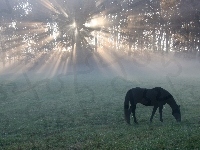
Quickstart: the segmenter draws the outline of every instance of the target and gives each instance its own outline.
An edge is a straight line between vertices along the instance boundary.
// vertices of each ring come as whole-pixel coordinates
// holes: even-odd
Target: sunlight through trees
[[[37,0],[33,1],[27,0],[18,0],[14,1],[8,0],[2,0],[0,4],[0,49],[1,61],[4,67],[8,63],[22,63],[27,64],[31,62],[52,62],[52,58],[60,59],[66,61],[74,57],[78,58],[84,57],[86,53],[98,52],[103,50],[107,53],[111,51],[119,53],[132,54],[136,51],[139,52],[152,51],[167,52],[171,51],[176,52],[187,52],[198,53],[200,46],[200,4],[198,0],[189,1],[185,0],[112,0],[66,0],[62,1],[50,0]]]

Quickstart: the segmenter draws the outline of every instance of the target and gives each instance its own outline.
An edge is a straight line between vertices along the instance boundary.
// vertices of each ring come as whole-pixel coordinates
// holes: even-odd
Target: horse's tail
[[[126,94],[124,104],[124,114],[125,120],[129,125],[130,123],[130,119],[131,109],[129,107],[130,100],[131,98],[131,93],[132,95],[131,90],[129,90]]]

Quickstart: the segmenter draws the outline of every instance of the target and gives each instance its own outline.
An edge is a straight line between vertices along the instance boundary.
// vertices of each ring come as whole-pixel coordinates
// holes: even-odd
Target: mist
[[[8,0],[0,0],[0,148],[5,149],[134,149],[199,149],[199,116],[200,62],[200,0],[123,0],[67,0],[63,1],[47,0],[18,0],[14,1]],[[152,111],[152,107],[147,107],[141,104],[137,105],[136,114],[139,121],[139,125],[134,124],[132,118],[130,126],[125,123],[123,110],[126,92],[134,87],[148,88],[161,87],[169,92],[180,107],[183,122],[177,124],[174,119],[171,108],[165,104],[163,110],[163,123],[159,122],[159,116],[157,111],[153,123],[149,123],[149,115]]]

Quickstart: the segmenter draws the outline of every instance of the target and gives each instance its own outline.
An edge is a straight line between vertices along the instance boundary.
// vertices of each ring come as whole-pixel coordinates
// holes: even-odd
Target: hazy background
[[[67,0],[63,1],[49,0],[0,0],[0,7],[0,138],[0,148],[5,149],[135,149],[176,149],[200,149],[199,140],[199,117],[200,61],[200,0]],[[151,88],[159,86],[170,92],[181,107],[182,123],[176,124],[171,112],[171,108],[166,104],[163,110],[163,124],[159,122],[158,112],[156,113],[153,124],[149,124],[149,118],[153,108],[138,104],[136,112],[139,125],[127,126],[124,121],[123,110],[123,105],[125,94],[130,88],[137,87]]]

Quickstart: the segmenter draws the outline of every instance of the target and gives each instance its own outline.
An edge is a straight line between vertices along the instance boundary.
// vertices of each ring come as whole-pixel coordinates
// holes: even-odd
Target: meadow
[[[57,149],[61,150],[102,149],[136,149],[140,150],[173,149],[200,149],[200,117],[199,113],[200,103],[200,80],[197,74],[189,73],[191,75],[187,75],[183,72],[191,67],[181,66],[181,72],[179,76],[167,75],[165,73],[155,75],[155,65],[153,72],[151,67],[134,67],[129,70],[124,62],[124,68],[126,76],[112,73],[108,73],[111,68],[104,68],[104,74],[100,71],[93,71],[83,74],[71,75],[63,74],[55,76],[51,78],[47,78],[39,74],[27,73],[15,75],[11,74],[1,75],[0,82],[0,149],[13,150],[36,150]],[[168,90],[175,98],[177,103],[181,105],[182,123],[177,123],[171,114],[171,108],[166,104],[163,110],[163,124],[159,120],[159,115],[157,111],[152,124],[149,123],[152,107],[147,107],[139,104],[137,105],[136,114],[139,124],[135,125],[131,119],[131,125],[127,125],[124,120],[123,109],[124,96],[129,89],[137,86],[141,87],[152,88],[156,86],[160,86]]]

